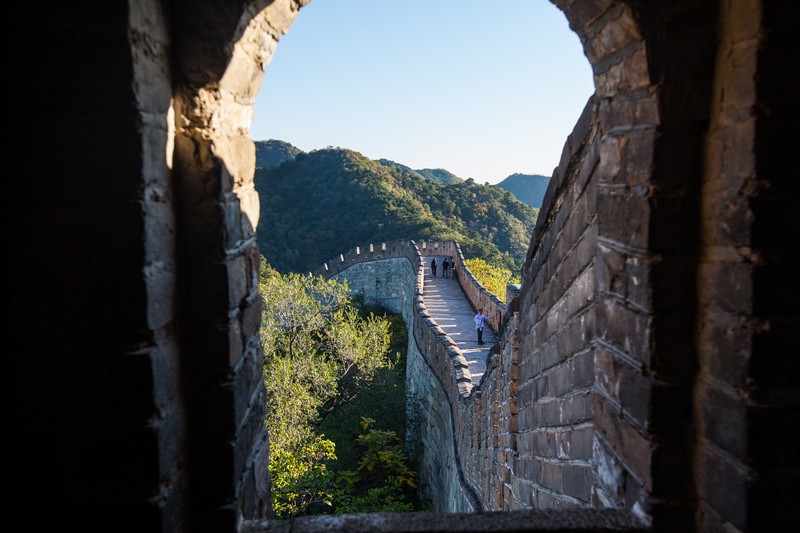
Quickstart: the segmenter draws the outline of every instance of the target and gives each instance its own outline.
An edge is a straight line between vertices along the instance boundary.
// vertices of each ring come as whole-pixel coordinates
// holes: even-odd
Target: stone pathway
[[[460,285],[456,279],[442,277],[441,266],[445,256],[437,256],[438,267],[436,277],[433,277],[430,266],[433,256],[423,257],[425,268],[423,295],[425,305],[431,317],[456,343],[467,361],[472,377],[472,385],[477,385],[486,370],[486,363],[490,348],[497,342],[497,334],[488,327],[484,328],[483,338],[484,344],[479,346],[474,325],[474,317],[477,312],[467,298]]]

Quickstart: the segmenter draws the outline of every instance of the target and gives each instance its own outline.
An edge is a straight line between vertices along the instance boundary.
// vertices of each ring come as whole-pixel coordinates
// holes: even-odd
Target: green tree
[[[260,281],[260,293],[263,299],[263,316],[261,334],[266,356],[292,357],[315,352],[325,325],[330,322],[333,314],[350,300],[347,284],[308,275],[291,274],[282,276],[275,272]]]
[[[415,473],[411,468],[399,438],[394,431],[380,430],[373,427],[375,420],[370,418],[362,418],[362,433],[357,437],[359,461],[357,471],[344,471],[337,478],[332,503],[335,513],[397,512],[414,510],[415,493]]]
[[[351,401],[371,383],[378,370],[389,367],[392,362],[387,358],[390,344],[389,329],[391,324],[385,318],[369,313],[366,317],[362,317],[358,310],[353,307],[348,307],[339,310],[334,314],[326,331],[325,351],[330,355],[335,364],[339,389],[338,394],[328,399],[326,411],[330,411],[342,403]]]
[[[490,292],[502,300],[504,300],[506,292],[506,288],[508,284],[515,284],[519,283],[519,278],[513,276],[510,270],[494,266],[479,257],[472,259],[465,259],[465,263],[467,267],[482,285]]]
[[[350,401],[372,382],[377,371],[390,366],[388,321],[370,313],[363,316],[353,304],[347,284],[309,275],[290,274],[283,276],[272,269],[262,258],[260,290],[263,301],[261,337],[265,355],[264,376],[268,409],[265,421],[270,440],[271,455],[269,468],[273,483],[273,505],[277,517],[288,517],[306,513],[316,504],[329,505],[333,478],[325,464],[336,459],[334,443],[315,431],[321,421],[340,405]]]
[[[301,446],[298,453],[281,449],[271,450],[270,467],[272,482],[273,510],[277,517],[289,517],[306,513],[312,505],[319,504],[330,506],[332,502],[330,494],[333,481],[333,473],[327,467],[326,462],[335,458],[333,441],[318,437],[310,440]]]

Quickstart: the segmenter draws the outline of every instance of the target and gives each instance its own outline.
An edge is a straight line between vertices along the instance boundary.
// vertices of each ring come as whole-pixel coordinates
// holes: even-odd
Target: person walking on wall
[[[437,273],[437,260],[434,256],[430,264],[431,271],[433,276],[435,277]]]
[[[485,326],[485,321],[489,318],[482,314],[482,309],[479,309],[477,314],[475,315],[474,320],[476,330],[477,334],[478,344],[484,344],[482,336],[483,334],[483,330]]]
[[[451,276],[454,280],[456,277],[456,265],[454,259],[451,257],[449,265],[449,269],[451,274]]]
[[[445,257],[443,261],[442,268],[442,276],[446,278],[448,276],[449,262],[447,257]]]

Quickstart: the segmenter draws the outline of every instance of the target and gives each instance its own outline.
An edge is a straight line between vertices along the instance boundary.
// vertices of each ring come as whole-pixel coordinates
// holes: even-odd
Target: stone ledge
[[[301,517],[289,520],[266,520],[245,522],[239,529],[239,533],[308,533],[320,531],[358,533],[421,532],[433,533],[442,532],[534,532],[538,531],[561,532],[642,532],[651,531],[650,527],[628,511],[614,509],[571,509],[567,510],[544,510],[470,513],[433,513],[427,512],[332,515]]]

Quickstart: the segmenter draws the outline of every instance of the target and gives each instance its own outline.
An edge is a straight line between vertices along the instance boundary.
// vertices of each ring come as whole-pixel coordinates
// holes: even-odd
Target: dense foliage
[[[471,180],[450,184],[435,182],[416,173],[408,173],[398,166],[386,166],[350,150],[330,148],[299,154],[276,168],[256,170],[255,185],[261,200],[261,214],[257,236],[261,250],[271,264],[282,273],[312,271],[339,253],[360,244],[412,238],[417,240],[458,239],[466,257],[481,257],[493,265],[515,271],[521,268],[538,211],[519,201],[509,192],[490,185],[480,185]]]
[[[404,353],[406,335],[401,318],[368,310],[350,295],[347,285],[318,277],[293,273],[284,276],[274,271],[262,257],[260,291],[264,305],[261,336],[265,354],[264,373],[268,407],[265,421],[270,440],[270,471],[274,511],[277,517],[286,518],[303,514],[352,512],[355,508],[367,512],[413,510],[417,505],[413,465],[406,457],[398,435],[404,435],[404,354],[390,351],[401,346]],[[348,456],[341,462],[337,455],[340,449]],[[376,425],[373,417],[381,416],[381,426]],[[390,416],[383,416],[388,408],[394,413]]]
[[[417,169],[417,172],[424,176],[427,179],[445,184],[451,184],[463,182],[465,180],[444,169],[438,169],[425,168],[423,169]]]
[[[396,431],[372,428],[376,420],[369,418],[361,418],[362,431],[356,438],[358,448],[354,456],[358,458],[356,470],[342,470],[336,480],[333,500],[336,513],[400,512],[417,510],[415,504],[416,473],[408,459],[401,439]]]
[[[285,161],[293,159],[297,154],[302,153],[302,150],[284,141],[271,139],[264,141],[255,141],[256,159],[256,168],[271,168],[279,165]]]
[[[507,284],[519,284],[520,280],[519,276],[514,276],[510,270],[496,267],[479,258],[465,259],[466,266],[482,285],[486,289],[500,299],[505,301]]]
[[[444,169],[413,169],[405,165],[386,159],[380,159],[376,161],[389,168],[393,168],[409,174],[433,181],[445,184],[450,184],[463,182],[463,179]]]

